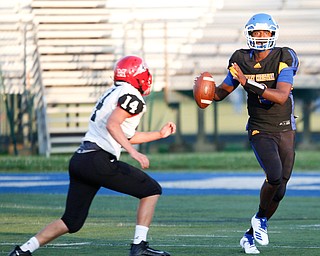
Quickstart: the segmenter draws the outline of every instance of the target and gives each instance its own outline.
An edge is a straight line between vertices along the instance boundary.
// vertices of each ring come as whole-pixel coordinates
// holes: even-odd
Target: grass
[[[248,196],[165,196],[160,199],[148,237],[151,246],[167,250],[175,256],[190,255],[198,256],[223,255],[244,255],[238,244],[239,240],[248,226],[251,215],[256,211],[258,197]],[[128,249],[133,236],[135,221],[135,212],[137,200],[129,197],[121,196],[97,196],[93,202],[89,216],[85,225],[81,231],[75,234],[67,235],[61,237],[34,253],[34,255],[100,255],[115,256],[128,255]],[[292,197],[287,197],[269,224],[270,244],[265,247],[259,246],[262,255],[274,256],[283,255],[306,255],[311,256],[319,255],[320,223],[320,210],[318,206],[318,198]],[[0,241],[0,255],[5,255],[16,243],[20,244],[24,242],[46,224],[61,216],[63,211],[65,196],[57,195],[25,195],[5,194],[1,196]]]
[[[239,152],[221,152],[199,153],[166,153],[148,154],[150,161],[150,171],[163,170],[185,171],[186,170],[194,171],[198,170],[219,171],[250,171],[260,169],[252,151],[243,151]],[[39,171],[43,172],[56,171],[66,171],[68,168],[68,162],[71,156],[72,155],[63,155],[59,156],[55,155],[48,158],[39,156],[0,156],[0,172],[35,172]],[[307,151],[299,150],[296,155],[295,170],[304,171],[320,171],[319,151]],[[125,161],[137,166],[137,164],[128,154],[122,154],[121,160]]]
[[[249,226],[250,219],[257,209],[259,197],[257,192],[257,196],[224,196],[218,195],[196,196],[161,196],[148,237],[151,247],[168,250],[174,256],[188,255],[193,256],[207,256],[244,255],[238,243],[243,233]],[[59,255],[96,255],[117,256],[128,255],[128,249],[132,240],[134,230],[137,199],[125,196],[108,196],[98,195],[93,202],[88,219],[81,231],[77,233],[60,237],[34,253],[34,255],[54,256]],[[275,256],[282,255],[299,256],[303,255],[314,256],[319,255],[320,225],[320,218],[319,197],[289,197],[284,199],[278,210],[269,223],[270,245],[265,247],[259,246],[262,255]],[[66,195],[46,194],[0,194],[0,255],[6,255],[15,244],[22,244],[47,224],[63,215]],[[236,171],[255,170],[260,169],[251,151],[227,152],[168,154],[150,154],[151,170],[192,171],[204,170],[211,171]],[[19,156],[0,156],[0,173],[21,172],[37,172],[66,171],[70,155],[41,157]],[[313,151],[298,151],[294,170],[305,171],[320,171],[319,152]],[[134,162],[128,155],[124,154],[122,160]]]

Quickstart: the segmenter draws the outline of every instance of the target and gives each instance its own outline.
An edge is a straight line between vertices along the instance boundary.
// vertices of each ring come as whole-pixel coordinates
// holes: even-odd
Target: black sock
[[[266,210],[261,208],[259,204],[259,210],[257,214],[255,215],[259,218],[263,218],[266,217]]]
[[[248,234],[253,235],[253,228],[251,226],[250,229],[245,233]]]

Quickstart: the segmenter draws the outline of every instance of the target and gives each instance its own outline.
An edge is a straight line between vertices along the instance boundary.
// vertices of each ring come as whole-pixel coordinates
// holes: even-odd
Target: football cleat
[[[269,240],[267,232],[267,218],[260,218],[255,215],[254,215],[251,220],[251,224],[253,229],[253,234],[254,238],[259,244],[263,245],[267,245],[269,244]]]
[[[260,252],[255,245],[255,243],[253,235],[247,233],[246,232],[242,238],[241,238],[240,242],[240,246],[243,248],[245,253],[248,254],[259,254]]]
[[[141,240],[140,244],[131,244],[131,246],[129,256],[169,256],[171,255],[167,252],[153,249],[149,247],[148,242],[142,241]]]
[[[22,251],[20,247],[18,246],[17,246],[7,255],[10,256],[32,256],[31,252],[29,251],[25,251],[27,252]]]

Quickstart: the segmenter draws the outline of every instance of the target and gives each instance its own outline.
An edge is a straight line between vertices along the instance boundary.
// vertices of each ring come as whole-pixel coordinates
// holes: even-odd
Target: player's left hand
[[[176,127],[175,123],[171,122],[169,122],[163,126],[160,131],[160,134],[161,138],[165,138],[172,134],[176,132]]]
[[[229,70],[232,75],[234,79],[238,80],[241,84],[241,85],[245,85],[247,79],[246,78],[243,73],[241,69],[238,65],[237,63],[232,63],[232,65],[229,69]]]

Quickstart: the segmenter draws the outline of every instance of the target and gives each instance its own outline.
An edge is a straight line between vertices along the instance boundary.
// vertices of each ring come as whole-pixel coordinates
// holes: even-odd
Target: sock
[[[261,208],[260,204],[259,207],[259,209],[256,215],[258,218],[262,218],[266,217],[266,210]]]
[[[21,246],[20,247],[22,251],[27,252],[25,251],[30,251],[32,253],[40,247],[39,241],[38,241],[36,237],[32,237],[31,239]]]
[[[253,228],[251,226],[250,229],[247,230],[246,233],[252,235],[253,235]]]
[[[138,244],[142,241],[147,241],[147,235],[149,228],[141,225],[136,225],[134,238],[133,243],[134,244]]]

